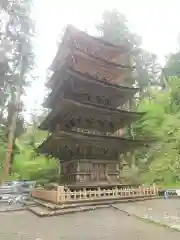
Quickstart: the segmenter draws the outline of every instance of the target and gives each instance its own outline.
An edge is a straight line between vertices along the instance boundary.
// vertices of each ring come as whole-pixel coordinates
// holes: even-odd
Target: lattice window
[[[98,96],[97,95],[96,100],[98,104],[106,105],[110,105],[110,99],[111,98],[102,96]]]

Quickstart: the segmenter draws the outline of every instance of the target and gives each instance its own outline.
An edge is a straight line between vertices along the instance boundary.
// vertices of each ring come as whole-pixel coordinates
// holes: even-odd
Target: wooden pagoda
[[[38,148],[39,152],[60,159],[61,165],[61,183],[70,186],[86,186],[115,185],[119,184],[119,158],[120,154],[131,150],[139,146],[146,145],[145,141],[127,139],[123,138],[119,129],[123,129],[126,124],[130,124],[140,118],[144,114],[121,109],[123,105],[134,96],[138,89],[126,85],[126,81],[132,77],[132,70],[130,54],[128,46],[116,46],[93,37],[79,30],[72,26],[68,26],[66,30],[61,44],[51,67],[54,73],[47,84],[51,91],[43,106],[51,109],[45,120],[41,123],[40,128],[49,131],[49,136]]]

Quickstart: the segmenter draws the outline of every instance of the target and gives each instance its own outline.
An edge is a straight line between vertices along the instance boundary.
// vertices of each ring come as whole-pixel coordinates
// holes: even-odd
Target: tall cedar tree
[[[9,133],[12,122],[12,118],[16,111],[18,112],[18,116],[16,124],[15,136],[14,141],[23,131],[24,120],[22,115],[23,107],[23,102],[16,104],[17,93],[19,85],[21,84],[21,94],[25,93],[25,87],[29,84],[30,80],[30,73],[33,67],[34,63],[34,55],[32,51],[32,42],[34,31],[34,27],[33,22],[30,16],[31,10],[32,0],[23,0],[17,1],[11,0],[5,1],[5,0],[1,2],[1,14],[5,17],[2,21],[0,32],[1,32],[1,43],[4,42],[5,48],[7,44],[8,46],[6,51],[8,56],[5,66],[6,67],[4,73],[3,78],[1,78],[0,91],[0,105],[1,127],[2,131],[6,137],[6,140]],[[13,145],[13,150],[16,151],[15,143]],[[13,160],[13,154],[12,157]]]

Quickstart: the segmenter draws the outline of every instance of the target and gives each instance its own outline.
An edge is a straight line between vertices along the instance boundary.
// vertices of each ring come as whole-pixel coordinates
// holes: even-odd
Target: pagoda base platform
[[[158,188],[154,185],[148,188],[140,187],[122,187],[122,185],[115,185],[107,188],[103,185],[95,188],[95,186],[83,187],[83,186],[76,188],[76,186],[61,186],[56,186],[56,189],[49,190],[40,188],[35,189],[32,193],[32,197],[37,204],[37,206],[32,206],[27,208],[32,212],[40,216],[52,216],[56,215],[76,212],[81,211],[87,211],[96,209],[99,206],[104,206],[108,207],[110,204],[118,202],[136,201],[155,198],[159,196],[159,192]]]
[[[27,210],[40,217],[48,217],[61,215],[70,214],[74,213],[81,212],[93,211],[99,209],[113,207],[113,204],[119,203],[132,202],[150,200],[156,199],[162,197],[156,196],[146,196],[142,197],[138,197],[134,198],[132,197],[124,199],[120,199],[112,200],[113,199],[99,201],[83,202],[78,203],[74,204],[65,204],[61,205],[32,198],[32,200],[34,204],[30,206],[27,206]]]

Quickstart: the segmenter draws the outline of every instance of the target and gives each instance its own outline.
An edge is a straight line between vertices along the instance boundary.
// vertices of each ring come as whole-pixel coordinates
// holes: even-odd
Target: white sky
[[[46,79],[47,68],[49,67],[56,52],[57,48],[57,39],[65,26],[70,23],[83,30],[87,28],[92,34],[95,23],[96,25],[101,19],[102,14],[105,9],[111,9],[115,8],[126,15],[131,29],[143,38],[143,46],[144,48],[157,54],[162,62],[163,60],[163,56],[177,49],[177,41],[180,31],[180,0],[123,0],[125,1],[117,0],[93,0],[89,1],[81,0],[34,0],[33,17],[36,21],[37,35],[35,41],[35,51],[37,59],[37,73],[39,77],[28,90],[25,102],[28,112],[35,107],[39,109],[44,98],[44,83]]]

